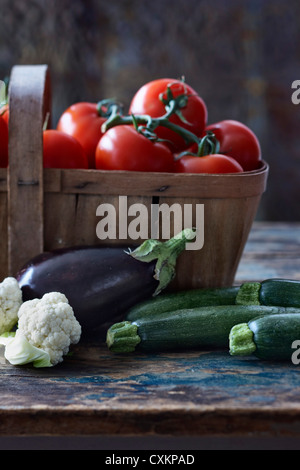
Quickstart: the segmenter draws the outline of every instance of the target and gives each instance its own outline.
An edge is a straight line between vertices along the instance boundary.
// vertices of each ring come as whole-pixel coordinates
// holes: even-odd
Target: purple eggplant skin
[[[155,260],[145,264],[125,253],[125,247],[101,246],[94,245],[59,249],[43,253],[30,260],[16,275],[17,280],[21,289],[24,302],[36,298],[41,298],[45,293],[55,291],[65,294],[74,311],[76,317],[82,327],[82,335],[87,336],[91,334],[105,323],[112,322],[119,316],[125,314],[127,310],[136,304],[151,297],[154,293],[158,285],[158,281],[154,279]]]

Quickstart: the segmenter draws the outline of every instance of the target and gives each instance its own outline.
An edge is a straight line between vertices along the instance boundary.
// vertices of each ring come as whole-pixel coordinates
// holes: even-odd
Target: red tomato
[[[75,168],[88,169],[88,162],[87,157],[81,145],[75,138],[63,132],[55,130],[45,130],[43,133],[43,148],[44,168]]]
[[[175,114],[169,118],[170,122],[178,125],[190,131],[200,137],[203,133],[206,125],[207,117],[207,109],[205,104],[201,97],[188,85],[179,80],[165,78],[152,81],[146,84],[139,89],[133,98],[130,105],[129,113],[136,115],[147,114],[154,118],[160,117],[166,113],[165,105],[159,98],[160,94],[164,93],[164,99],[166,96],[167,85],[172,84],[171,89],[174,98],[186,92],[189,96],[187,104],[184,108],[181,108],[181,113],[187,122],[186,124]],[[188,146],[182,137],[177,133],[160,125],[155,131],[159,138],[166,139],[171,150],[175,152],[179,152],[187,148]]]
[[[247,171],[257,169],[261,160],[261,150],[259,142],[253,131],[243,124],[238,121],[232,120],[224,120],[217,123],[209,125],[206,129],[206,131],[212,131],[215,135],[220,144],[220,153],[230,156],[237,160],[246,172]]]
[[[129,125],[119,125],[108,130],[100,140],[96,149],[96,169],[113,170],[142,171],[157,172],[170,172],[174,171],[174,158],[172,153],[164,144],[157,142],[153,142],[140,133],[133,127]]]
[[[9,115],[9,111],[8,104],[5,104],[5,105],[1,107],[0,112],[0,114],[5,121],[6,121],[6,122],[8,126]]]
[[[8,165],[8,126],[6,121],[1,115],[0,118],[0,167],[5,169]]]
[[[102,123],[107,119],[100,116],[98,112],[96,103],[80,102],[72,105],[64,111],[59,120],[57,125],[57,129],[75,137],[82,146],[88,158],[89,168],[95,168],[95,150],[99,140],[102,136],[101,127]]]
[[[182,157],[176,161],[175,166],[175,171],[181,173],[211,173],[216,174],[229,173],[233,173],[242,172],[243,170],[240,164],[234,159],[230,157],[220,154],[212,154],[200,157],[188,155]]]

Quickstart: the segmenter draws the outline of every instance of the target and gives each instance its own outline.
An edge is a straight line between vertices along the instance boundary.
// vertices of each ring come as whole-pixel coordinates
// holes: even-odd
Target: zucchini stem
[[[115,324],[110,327],[107,332],[106,341],[108,347],[112,352],[117,353],[127,353],[134,352],[136,347],[140,343],[141,339],[137,333],[138,326],[128,321],[124,321]]]
[[[236,301],[235,303],[238,305],[261,305],[259,296],[261,287],[261,283],[257,282],[246,282],[240,286],[239,290],[237,294]]]
[[[247,323],[241,323],[234,326],[231,330],[229,336],[229,349],[230,355],[237,356],[242,356],[251,355],[256,350],[256,346],[253,339],[253,332],[249,327]]]

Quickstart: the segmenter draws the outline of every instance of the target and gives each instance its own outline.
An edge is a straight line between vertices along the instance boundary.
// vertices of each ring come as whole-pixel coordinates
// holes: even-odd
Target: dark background
[[[300,106],[291,103],[292,82],[300,78],[300,4],[299,0],[194,0],[85,0],[0,0],[1,21],[0,34],[0,77],[5,78],[15,64],[47,63],[50,67],[53,92],[53,124],[67,106],[77,101],[95,101],[112,96],[128,105],[135,91],[147,81],[161,77],[178,78],[184,75],[187,83],[197,90],[207,104],[210,123],[227,118],[240,120],[252,128],[260,139],[264,159],[271,165],[268,189],[263,198],[258,219],[278,221],[300,221],[300,142],[299,138]]]

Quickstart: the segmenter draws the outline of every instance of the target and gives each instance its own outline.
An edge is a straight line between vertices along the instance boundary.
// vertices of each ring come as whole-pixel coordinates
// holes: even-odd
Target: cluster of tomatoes
[[[234,120],[226,120],[213,124],[207,125],[207,108],[205,103],[195,90],[182,80],[164,78],[151,81],[140,88],[133,97],[126,115],[117,106],[113,107],[99,106],[99,103],[81,102],[71,105],[61,116],[55,129],[44,130],[44,167],[137,171],[203,173],[230,173],[256,170],[260,165],[261,151],[258,139],[252,131],[242,123]],[[0,113],[0,134],[4,144],[8,135],[6,119],[5,139],[2,138],[5,118],[9,112]],[[7,154],[0,153],[0,166],[7,166]],[[114,109],[110,116],[109,109]]]

